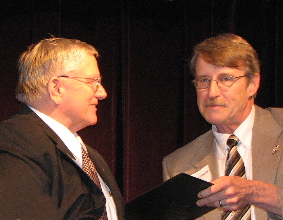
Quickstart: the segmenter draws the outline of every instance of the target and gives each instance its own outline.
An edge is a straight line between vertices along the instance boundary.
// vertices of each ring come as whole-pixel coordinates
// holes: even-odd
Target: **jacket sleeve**
[[[28,160],[0,151],[0,213],[1,219],[58,219],[57,209],[50,193],[51,184],[46,177],[46,175],[38,165],[30,163]]]
[[[283,188],[282,186],[278,186],[277,189],[278,189],[279,199],[280,200],[279,203],[280,201],[281,210],[283,210],[282,203],[283,205]],[[277,220],[283,220],[282,213],[281,216],[275,214],[270,212],[268,212],[268,216],[272,219]]]

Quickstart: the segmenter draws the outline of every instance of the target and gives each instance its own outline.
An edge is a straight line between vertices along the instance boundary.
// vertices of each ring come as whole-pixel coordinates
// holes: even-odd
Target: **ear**
[[[61,81],[57,78],[59,77],[52,77],[49,82],[48,85],[48,93],[51,100],[56,104],[60,104],[62,100],[62,95],[63,89]]]
[[[260,75],[259,73],[255,73],[255,76],[254,74],[253,78],[250,79],[250,84],[248,86],[249,91],[250,95],[250,97],[255,97],[256,94],[259,88],[260,84]]]

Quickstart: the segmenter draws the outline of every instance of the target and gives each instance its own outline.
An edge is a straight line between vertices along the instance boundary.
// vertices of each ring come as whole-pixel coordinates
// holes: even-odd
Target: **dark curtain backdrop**
[[[16,66],[19,55],[31,44],[51,36],[80,39],[94,45],[100,53],[99,63],[104,85],[108,93],[108,98],[99,104],[99,121],[97,125],[85,129],[79,132],[86,143],[97,150],[105,157],[117,179],[126,200],[128,201],[162,183],[162,170],[161,163],[164,156],[192,140],[210,128],[200,115],[197,108],[194,88],[191,82],[192,78],[189,74],[187,62],[190,57],[193,46],[208,37],[225,32],[235,33],[244,37],[255,47],[261,60],[261,72],[262,80],[256,103],[263,107],[274,106],[283,108],[283,51],[283,11],[279,0],[176,0],[169,1],[159,0],[32,0],[1,0],[0,7],[0,98],[1,109],[0,120],[4,120],[19,110],[22,106],[14,99],[14,91],[18,75]]]

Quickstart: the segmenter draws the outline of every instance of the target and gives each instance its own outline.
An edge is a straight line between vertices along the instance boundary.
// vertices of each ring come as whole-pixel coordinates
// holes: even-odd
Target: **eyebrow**
[[[217,75],[217,77],[222,76],[226,76],[224,75],[229,76],[233,76],[234,78],[234,74],[228,73],[219,73],[221,74]],[[204,77],[211,78],[211,77],[206,74],[204,75],[197,76],[196,74],[196,78]]]

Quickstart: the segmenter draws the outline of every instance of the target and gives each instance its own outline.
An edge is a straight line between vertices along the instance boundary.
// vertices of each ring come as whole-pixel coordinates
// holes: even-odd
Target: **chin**
[[[85,121],[84,125],[85,123],[85,127],[92,126],[96,124],[97,124],[97,120],[89,120]]]
[[[89,117],[85,118],[86,120],[87,123],[88,121],[89,125],[95,125],[97,123],[98,119],[96,114],[94,115],[89,115]]]
[[[218,125],[223,123],[223,119],[211,118],[206,117],[205,120],[209,123],[214,125]]]
[[[95,124],[97,124],[98,120],[96,117],[92,122],[93,126]]]
[[[97,120],[90,122],[90,125],[94,125],[97,124]]]

